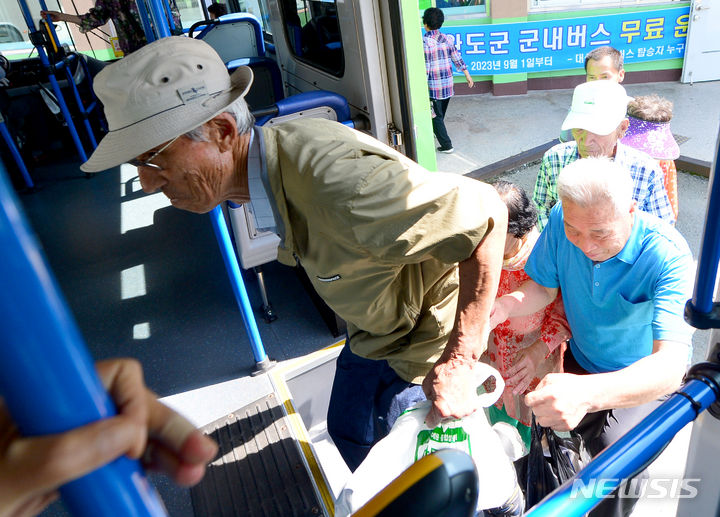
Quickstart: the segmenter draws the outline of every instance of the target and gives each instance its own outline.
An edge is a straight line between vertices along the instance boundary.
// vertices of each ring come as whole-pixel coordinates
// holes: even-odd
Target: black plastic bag
[[[525,494],[526,509],[530,509],[564,482],[574,476],[576,472],[588,462],[590,457],[579,434],[572,432],[570,437],[560,437],[551,429],[537,425],[533,416],[531,431],[531,441],[529,453],[515,462],[519,482]],[[549,456],[545,455],[543,444],[543,437],[545,437]]]
[[[569,437],[560,437],[551,428],[543,428],[547,440],[550,453],[550,458],[546,457],[559,481],[560,485],[571,478],[590,461],[591,457],[585,446],[583,439],[577,432],[571,431]]]

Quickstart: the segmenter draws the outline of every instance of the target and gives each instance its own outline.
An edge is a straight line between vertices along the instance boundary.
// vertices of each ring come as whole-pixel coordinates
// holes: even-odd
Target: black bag
[[[519,482],[525,494],[526,509],[530,509],[559,486],[570,478],[590,460],[590,456],[586,449],[581,436],[575,432],[571,432],[571,437],[559,437],[552,429],[543,427],[537,424],[533,415],[531,430],[531,441],[529,453],[515,462]],[[545,455],[542,441],[544,436],[547,442],[549,456]]]

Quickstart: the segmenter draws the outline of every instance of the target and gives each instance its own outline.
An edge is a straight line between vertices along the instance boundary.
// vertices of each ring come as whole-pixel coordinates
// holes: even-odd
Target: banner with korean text
[[[476,75],[490,75],[525,72],[529,73],[583,68],[585,54],[600,46],[609,45],[623,52],[625,64],[684,57],[690,6],[675,8],[639,11],[608,15],[511,23],[467,26],[447,26],[440,29],[442,33],[453,37],[471,74]]]

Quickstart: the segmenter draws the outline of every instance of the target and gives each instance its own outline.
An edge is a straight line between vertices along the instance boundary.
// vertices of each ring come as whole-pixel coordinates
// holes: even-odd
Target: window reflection
[[[281,7],[287,40],[293,54],[302,60],[337,76],[342,76],[344,71],[344,59],[340,29],[338,21],[336,0],[281,0]]]

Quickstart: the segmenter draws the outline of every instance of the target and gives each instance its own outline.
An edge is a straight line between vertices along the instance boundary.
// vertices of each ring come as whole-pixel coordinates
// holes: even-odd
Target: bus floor
[[[135,357],[143,364],[147,385],[163,398],[250,375],[256,365],[208,217],[174,209],[161,193],[146,195],[140,189],[135,168],[125,165],[85,178],[73,157],[52,165],[35,167],[32,171],[38,190],[20,196],[21,203],[93,358]],[[268,357],[280,361],[299,357],[331,345],[335,341],[293,269],[276,263],[267,264],[265,278],[269,295],[279,319],[267,325],[258,312],[256,319]],[[160,476],[152,476],[172,516],[193,516],[188,490],[179,489]],[[262,302],[253,271],[243,273],[252,306],[258,308]],[[43,516],[69,515],[60,501],[47,509]]]

